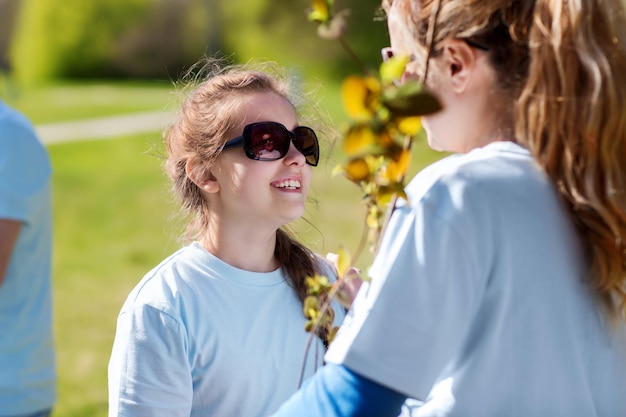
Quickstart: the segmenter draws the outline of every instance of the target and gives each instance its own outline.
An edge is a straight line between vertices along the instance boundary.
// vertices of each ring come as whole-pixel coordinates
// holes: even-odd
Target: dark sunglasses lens
[[[294,141],[295,147],[305,156],[308,164],[314,166],[318,165],[319,155],[319,145],[317,137],[314,131],[307,127],[299,126],[294,131],[295,136]]]
[[[276,160],[284,157],[287,153],[289,146],[289,133],[284,127],[279,124],[271,123],[260,123],[252,126],[249,132],[249,149],[245,149],[248,156],[258,160]]]

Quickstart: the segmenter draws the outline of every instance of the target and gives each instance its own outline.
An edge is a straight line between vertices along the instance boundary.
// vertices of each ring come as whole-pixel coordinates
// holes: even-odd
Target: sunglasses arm
[[[235,147],[241,146],[244,140],[244,136],[242,135],[243,136],[239,136],[225,143],[223,147],[224,151],[226,149],[236,148]]]

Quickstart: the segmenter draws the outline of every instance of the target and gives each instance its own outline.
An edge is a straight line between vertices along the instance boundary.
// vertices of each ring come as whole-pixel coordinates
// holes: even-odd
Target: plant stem
[[[306,361],[310,348],[314,336],[315,336],[321,322],[329,308],[332,301],[335,297],[337,293],[342,287],[344,284],[344,280],[338,277],[337,285],[333,286],[320,310],[316,320],[311,331],[305,347],[305,352],[301,367],[297,388],[298,390],[301,386],[303,381],[304,373],[306,365]]]
[[[367,74],[367,70],[361,61],[346,41],[344,37],[343,36],[339,38],[338,39],[340,43],[344,49],[356,64],[359,68],[359,69],[363,74]]]

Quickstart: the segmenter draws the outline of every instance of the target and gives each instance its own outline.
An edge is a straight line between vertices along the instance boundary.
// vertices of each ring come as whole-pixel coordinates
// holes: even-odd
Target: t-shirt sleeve
[[[193,393],[191,373],[187,353],[188,347],[185,329],[173,317],[154,307],[145,305],[138,305],[123,311],[118,318],[116,335],[109,365],[109,416],[145,416],[174,417],[190,415]]]
[[[434,191],[412,206],[406,205],[396,208],[369,274],[372,279],[370,284],[362,288],[326,357],[327,362],[343,364],[363,376],[411,397],[422,399],[426,397],[443,368],[458,351],[476,311],[483,286],[484,274],[478,241],[473,241],[472,236],[481,226],[469,220],[467,214],[459,215],[460,210],[469,210],[450,195],[445,186],[440,194]]]

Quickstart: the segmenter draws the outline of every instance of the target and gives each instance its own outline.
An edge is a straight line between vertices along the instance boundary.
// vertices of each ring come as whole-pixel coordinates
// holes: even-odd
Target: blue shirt
[[[21,114],[0,102],[0,218],[20,221],[22,225],[6,274],[4,283],[0,288],[0,416],[26,414],[53,407],[56,391],[55,359],[52,332],[51,267],[51,244],[52,236],[50,176],[51,167],[47,152],[38,139],[30,122]]]

